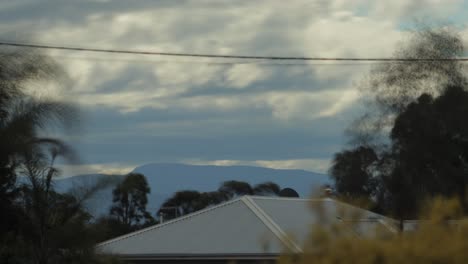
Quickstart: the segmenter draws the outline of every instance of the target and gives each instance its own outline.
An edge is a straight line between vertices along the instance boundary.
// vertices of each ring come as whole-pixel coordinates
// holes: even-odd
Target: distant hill
[[[153,215],[163,202],[175,192],[182,190],[213,191],[217,189],[222,182],[230,180],[244,181],[253,185],[268,181],[276,182],[282,188],[289,187],[295,189],[301,197],[306,197],[310,195],[314,189],[318,188],[324,184],[329,183],[329,179],[327,175],[302,170],[284,169],[276,169],[248,166],[222,166],[200,165],[172,164],[146,164],[136,168],[132,171],[140,173],[146,176],[151,189],[151,193],[149,199],[148,209]],[[112,177],[112,184],[108,187],[98,192],[88,204],[88,209],[95,215],[99,215],[107,212],[112,202],[112,190],[117,183],[123,178],[123,175],[90,174],[88,175],[81,175],[60,179],[56,181],[56,189],[60,191],[66,191],[75,186],[82,186],[91,185],[104,177]]]

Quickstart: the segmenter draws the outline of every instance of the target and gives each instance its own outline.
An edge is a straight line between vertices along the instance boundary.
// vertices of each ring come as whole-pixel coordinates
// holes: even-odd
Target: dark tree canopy
[[[346,150],[336,154],[335,155],[332,166],[330,170],[330,174],[335,182],[336,191],[351,198],[366,197],[374,193],[375,187],[375,182],[372,173],[372,167],[377,162],[378,158],[374,150],[371,147],[362,146],[351,150]]]
[[[113,191],[113,205],[110,211],[111,216],[115,217],[122,224],[129,226],[140,224],[142,220],[147,221],[151,221],[151,215],[146,210],[146,206],[148,202],[147,198],[147,194],[150,193],[150,189],[144,175],[137,173],[129,173],[120,184],[119,183]]]
[[[256,185],[253,187],[253,191],[254,195],[278,195],[280,191],[280,187],[278,184],[271,182],[264,182],[266,183],[261,183]]]
[[[221,184],[217,191],[207,192],[200,192],[192,190],[185,190],[177,192],[171,197],[165,201],[157,213],[158,215],[162,215],[164,219],[171,219],[180,216],[195,212],[210,206],[216,205],[242,195],[276,196],[280,193],[280,187],[276,184],[272,182],[267,182],[258,184],[253,187],[248,183],[239,181],[226,181]]]
[[[207,206],[207,204],[202,204],[201,197],[201,193],[197,191],[189,190],[180,191],[175,193],[172,197],[165,201],[158,212],[159,214],[163,213],[167,218],[172,218],[183,215],[191,213],[201,209]]]
[[[363,197],[377,203],[378,209],[401,220],[415,218],[426,199],[439,195],[450,197],[456,196],[465,202],[468,179],[468,126],[465,119],[468,115],[468,86],[462,64],[458,61],[449,59],[462,55],[464,51],[462,40],[457,33],[449,29],[427,29],[414,33],[411,39],[395,53],[395,57],[413,59],[448,59],[443,61],[424,61],[394,62],[378,66],[371,71],[370,82],[362,90],[370,102],[366,113],[355,122],[349,131],[352,138],[353,147],[336,154],[330,171],[339,195],[347,197]]]
[[[371,73],[369,86],[364,87],[365,91],[369,92],[373,97],[374,101],[383,111],[388,110],[396,112],[400,112],[404,110],[408,104],[415,101],[419,96],[425,93],[433,96],[437,96],[441,94],[447,86],[463,84],[466,80],[463,71],[463,65],[456,61],[450,60],[443,61],[410,61],[403,63],[399,62],[387,63],[376,66]],[[408,42],[401,44],[394,54],[395,58],[416,59],[449,59],[463,56],[464,49],[463,42],[458,32],[450,28],[426,28],[412,32]]]
[[[67,236],[74,232],[84,233],[83,229],[89,217],[81,206],[81,201],[70,195],[56,193],[53,188],[53,178],[59,173],[52,165],[56,157],[77,161],[73,151],[65,142],[57,138],[46,137],[49,128],[64,128],[66,133],[75,129],[79,119],[76,107],[65,102],[36,97],[27,93],[26,89],[31,82],[40,83],[55,81],[61,78],[63,73],[55,62],[38,52],[30,50],[2,48],[0,52],[0,210],[2,214],[0,222],[0,263],[62,263],[79,255],[85,261],[85,251],[91,252],[92,244],[86,235],[70,240]],[[23,181],[17,181],[17,177],[22,177]]]
[[[299,196],[299,195],[294,189],[290,188],[286,188],[282,189],[279,193],[280,198],[281,197],[298,198]]]
[[[253,190],[249,183],[238,181],[236,181],[232,180],[234,181],[229,181],[223,182],[221,186],[219,187],[218,191],[225,194],[227,197],[231,198],[236,196],[247,195],[251,195],[253,194]]]
[[[419,191],[429,194],[442,194],[447,196],[458,195],[464,198],[468,175],[468,123],[464,120],[468,115],[468,92],[459,86],[449,86],[445,93],[435,99],[426,94],[420,96],[417,102],[410,104],[406,110],[398,116],[391,133],[393,151],[398,159],[397,167],[401,167],[406,173],[406,178],[410,178],[415,192]]]
[[[402,42],[395,52],[393,57],[407,59],[411,61],[399,62],[390,62],[374,66],[369,75],[359,86],[367,109],[361,116],[354,121],[347,131],[352,144],[365,144],[378,145],[388,143],[388,132],[393,126],[395,117],[407,108],[409,104],[416,101],[423,93],[436,97],[442,94],[448,86],[464,86],[467,81],[463,63],[451,59],[463,56],[464,50],[463,42],[458,32],[451,28],[425,28],[421,30],[412,32],[406,42]],[[416,61],[419,59],[429,59],[429,61]],[[430,59],[442,59],[443,61],[438,60],[430,61]]]

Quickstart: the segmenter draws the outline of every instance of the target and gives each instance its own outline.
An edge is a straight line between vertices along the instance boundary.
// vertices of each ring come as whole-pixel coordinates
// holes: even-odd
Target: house
[[[240,263],[255,263],[274,262],[279,255],[286,251],[298,253],[302,252],[302,246],[306,239],[312,224],[328,225],[326,224],[353,222],[350,232],[357,236],[363,236],[372,235],[377,228],[382,228],[391,232],[396,232],[391,223],[391,219],[329,198],[319,199],[304,199],[296,198],[243,196],[219,205],[215,206],[160,224],[119,237],[104,242],[97,245],[97,250],[103,253],[114,254],[128,263],[226,263],[233,261]],[[310,209],[317,206],[317,210]]]

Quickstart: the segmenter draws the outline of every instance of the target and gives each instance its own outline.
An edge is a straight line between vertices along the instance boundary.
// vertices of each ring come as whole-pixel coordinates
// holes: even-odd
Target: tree
[[[119,221],[115,217],[109,216],[102,216],[93,221],[88,227],[90,231],[88,232],[93,235],[95,244],[127,234],[136,230],[135,227],[129,226],[124,224]]]
[[[78,122],[78,110],[72,105],[59,101],[37,98],[26,93],[25,89],[30,82],[54,81],[62,75],[59,67],[53,61],[37,52],[29,50],[4,49],[0,54],[0,210],[2,214],[0,221],[0,244],[8,245],[0,250],[0,262],[9,263],[19,256],[23,256],[31,261],[40,262],[39,258],[33,257],[18,249],[34,247],[27,239],[22,239],[21,235],[26,226],[31,223],[28,219],[33,212],[26,208],[28,199],[36,203],[40,201],[43,193],[43,185],[18,188],[17,176],[31,176],[30,172],[38,173],[47,170],[43,163],[47,158],[49,148],[57,152],[53,155],[61,155],[71,160],[75,159],[74,152],[60,139],[43,137],[46,128],[57,127],[65,128],[69,132]],[[42,209],[49,205],[41,202]],[[49,170],[51,178],[56,173]],[[38,171],[28,171],[27,168],[33,169]]]
[[[254,195],[265,196],[270,196],[268,195],[274,196],[278,196],[280,191],[280,187],[278,184],[271,182],[265,182],[255,185],[253,188],[253,193]]]
[[[170,219],[188,214],[204,208],[208,206],[209,200],[201,201],[201,193],[197,191],[193,190],[184,190],[177,192],[170,198],[165,201],[159,210],[157,214],[164,214],[165,219]]]
[[[8,243],[0,248],[0,259],[2,263],[35,263],[39,264],[56,263],[96,263],[98,257],[94,254],[94,235],[88,227],[91,217],[83,207],[84,200],[101,186],[97,185],[86,191],[60,194],[55,191],[53,181],[59,171],[53,166],[56,158],[67,150],[52,148],[49,156],[33,152],[24,155],[24,163],[19,166],[18,173],[24,178],[18,186],[18,196],[15,202],[18,216],[15,230],[11,230],[3,241]]]
[[[121,223],[127,226],[131,226],[140,224],[142,220],[146,221],[150,221],[152,217],[146,210],[147,201],[147,194],[150,193],[150,189],[144,175],[137,173],[129,173],[120,184],[119,183],[113,191],[113,202],[114,204],[110,210],[110,215],[116,218]]]
[[[24,159],[23,155],[33,149],[37,152],[42,144],[65,145],[60,140],[40,137],[41,130],[50,125],[62,125],[67,128],[73,128],[76,123],[78,115],[75,107],[67,103],[49,100],[42,100],[25,94],[24,89],[30,81],[50,81],[60,76],[60,68],[47,57],[36,52],[25,50],[21,51],[6,49],[0,52],[0,210],[12,212],[11,202],[18,193],[15,188],[17,169]],[[0,229],[4,227],[9,228],[8,224],[1,222]],[[1,220],[8,222],[8,217]]]
[[[222,183],[222,185],[218,188],[218,192],[222,193],[227,197],[225,198],[230,199],[236,196],[247,195],[251,195],[253,194],[253,190],[249,183],[238,181],[231,180],[233,181],[226,181]]]
[[[468,92],[459,86],[449,86],[441,96],[434,98],[426,93],[420,96],[417,102],[410,104],[405,111],[398,116],[391,132],[392,146],[392,157],[395,163],[393,177],[387,178],[387,185],[391,186],[397,184],[393,191],[404,188],[414,197],[432,197],[436,195],[442,195],[446,197],[466,197],[466,189],[468,181],[468,126],[464,120],[468,113]],[[401,186],[403,182],[407,182],[406,187]],[[464,203],[466,209],[468,206]]]
[[[346,150],[336,154],[335,155],[330,172],[331,176],[335,183],[336,191],[345,196],[351,198],[368,197],[375,192],[375,180],[372,174],[372,166],[377,162],[378,158],[376,153],[371,147],[359,146],[358,148],[351,150]]]
[[[354,121],[347,131],[351,144],[375,146],[388,143],[388,133],[393,125],[396,116],[405,110],[407,106],[423,94],[428,94],[436,97],[443,93],[445,88],[452,85],[464,86],[466,79],[462,63],[451,59],[463,56],[464,50],[463,42],[458,32],[451,28],[435,28],[423,27],[422,29],[411,32],[408,42],[401,44],[394,53],[394,57],[409,60],[404,62],[391,62],[378,65],[372,68],[370,74],[359,87],[367,107],[365,113]],[[427,61],[417,61],[423,59]]]
[[[280,191],[280,187],[276,184],[272,182],[268,182],[257,184],[253,189],[248,183],[239,181],[226,181],[221,184],[217,191],[207,192],[200,192],[193,190],[185,190],[176,192],[173,196],[166,200],[158,211],[158,215],[163,214],[164,219],[171,219],[201,210],[208,207],[227,201],[237,196],[246,195],[259,195],[264,196],[279,195]]]
[[[426,199],[439,195],[466,197],[468,162],[468,127],[464,119],[468,112],[468,85],[460,63],[450,59],[463,54],[463,46],[459,35],[449,29],[427,30],[415,33],[410,43],[396,51],[396,57],[411,59],[444,59],[440,61],[412,61],[386,64],[377,67],[371,72],[370,85],[363,88],[366,96],[370,99],[368,111],[354,123],[351,129],[353,148],[336,154],[331,171],[339,196],[363,196],[378,203],[379,208],[401,220],[417,217],[419,210]]]

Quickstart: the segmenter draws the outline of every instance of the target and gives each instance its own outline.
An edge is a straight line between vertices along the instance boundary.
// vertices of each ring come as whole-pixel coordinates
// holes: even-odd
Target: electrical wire
[[[40,44],[34,44],[1,41],[0,46],[6,46],[28,48],[62,50],[86,52],[113,53],[123,54],[144,55],[169,56],[176,57],[190,57],[205,58],[218,59],[222,58],[227,59],[239,59],[243,60],[247,59],[254,60],[288,61],[350,61],[373,62],[424,62],[447,61],[468,61],[468,57],[448,58],[369,58],[325,57],[291,57],[269,56],[232,55],[207,54],[197,53],[177,53],[165,52],[143,51],[130,50],[108,49],[86,48],[67,46],[60,46]]]

